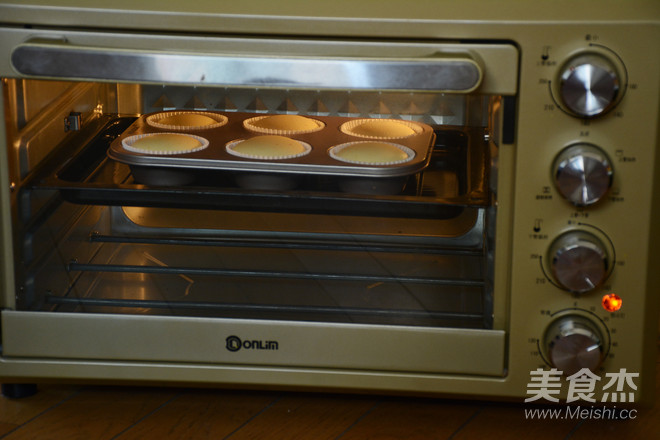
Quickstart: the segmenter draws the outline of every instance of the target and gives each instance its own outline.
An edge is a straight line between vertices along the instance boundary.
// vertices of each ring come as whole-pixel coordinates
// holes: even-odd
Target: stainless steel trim
[[[196,84],[234,86],[366,90],[410,90],[471,92],[480,85],[483,75],[481,68],[474,60],[459,55],[422,58],[345,58],[323,57],[318,58],[294,57],[245,56],[195,53],[176,53],[73,46],[63,43],[26,43],[15,48],[11,57],[13,66],[20,74],[41,77],[184,84]]]
[[[171,362],[175,365],[201,363],[209,367],[240,365],[247,371],[255,367],[270,367],[274,372],[289,367],[300,369],[333,369],[329,376],[359,370],[374,372],[407,372],[468,375],[499,376],[504,375],[506,332],[499,330],[461,329],[352,324],[336,324],[325,326],[307,322],[178,317],[108,314],[17,312],[4,310],[2,314],[2,324],[6,342],[4,349],[5,358],[52,359],[66,359],[117,361]],[[235,353],[225,349],[226,337],[236,335],[246,340],[267,339],[278,343],[278,350],[243,349]]]

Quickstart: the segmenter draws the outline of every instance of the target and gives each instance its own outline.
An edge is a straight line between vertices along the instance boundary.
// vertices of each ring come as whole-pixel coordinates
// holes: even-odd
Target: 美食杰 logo
[[[618,409],[610,403],[635,403],[636,380],[640,374],[629,372],[624,368],[615,373],[607,373],[602,377],[585,368],[571,375],[564,378],[563,372],[555,368],[548,370],[539,368],[530,372],[530,380],[527,386],[527,397],[524,402],[546,401],[555,403],[560,402],[559,396],[563,394],[565,387],[567,408],[539,408],[525,409],[525,417],[529,419],[549,419],[562,420],[569,419],[588,420],[631,420],[637,418],[637,410],[629,407]]]
[[[563,372],[555,368],[549,370],[539,369],[530,372],[530,381],[527,386],[527,395],[532,396],[525,399],[525,403],[542,399],[552,402],[560,402],[556,396],[561,395],[563,386],[567,384],[566,403],[581,401],[592,403],[599,402],[603,403],[610,402],[624,402],[631,403],[635,401],[635,392],[637,387],[633,380],[639,377],[639,373],[632,373],[623,368],[617,373],[605,373],[605,380],[587,368],[583,368],[574,374],[567,377],[562,382]],[[598,389],[602,392],[600,401],[595,399],[598,383],[603,379],[602,386]]]

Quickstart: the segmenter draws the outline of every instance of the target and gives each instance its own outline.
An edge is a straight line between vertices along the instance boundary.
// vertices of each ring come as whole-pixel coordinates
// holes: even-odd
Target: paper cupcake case
[[[311,128],[307,128],[295,127],[295,124],[291,124],[291,126],[286,128],[270,128],[258,125],[261,123],[267,122],[273,115],[263,115],[244,119],[243,124],[244,128],[252,132],[264,134],[283,135],[287,136],[304,134],[316,132],[324,129],[326,125],[321,121],[315,118],[305,117],[308,126],[315,125]],[[276,116],[288,116],[286,115],[275,115]]]
[[[382,144],[394,147],[405,153],[406,157],[404,159],[393,161],[376,161],[370,162],[351,160],[341,156],[341,152],[347,148],[352,147],[358,147],[362,144],[374,142],[356,141],[346,143],[331,147],[328,151],[328,154],[334,159],[343,162],[354,164],[374,166],[393,165],[397,165],[406,163],[414,159],[415,155],[415,151],[402,145],[388,142],[377,142]]]
[[[228,118],[222,114],[215,112],[189,111],[170,111],[166,112],[161,112],[152,114],[146,117],[147,124],[153,127],[160,129],[180,131],[201,130],[206,130],[221,127],[228,122]],[[161,122],[168,118],[178,116],[181,115],[199,115],[207,117],[215,121],[216,122],[204,125],[181,125],[165,123]]]
[[[389,141],[412,153],[407,160],[391,164],[369,164],[344,162],[333,158],[330,153],[331,148],[353,142],[366,140],[343,132],[341,126],[358,118],[335,117],[331,116],[311,118],[323,124],[323,128],[317,131],[286,136],[301,142],[307,146],[304,154],[285,158],[254,158],[231,154],[226,147],[235,141],[263,135],[246,129],[244,122],[259,115],[251,113],[229,112],[217,112],[218,117],[226,118],[226,124],[212,128],[189,128],[176,132],[199,137],[208,141],[208,146],[200,150],[178,154],[158,155],[132,151],[124,147],[124,141],[134,136],[171,132],[171,130],[161,129],[148,122],[153,120],[152,116],[169,112],[141,116],[112,144],[107,154],[110,158],[141,170],[151,169],[167,169],[194,174],[196,170],[229,172],[233,174],[248,173],[264,173],[295,176],[312,175],[335,176],[341,179],[348,176],[377,179],[412,175],[422,170],[428,165],[435,137],[432,127],[421,123],[412,123],[417,129],[416,134],[402,139],[393,139]],[[203,112],[203,114],[215,114],[216,112]]]
[[[187,154],[203,150],[208,147],[209,141],[202,137],[190,134],[165,132],[161,133],[148,133],[135,135],[122,139],[122,147],[129,152],[148,155],[172,155]],[[198,146],[190,148],[183,148],[176,150],[150,150],[134,146],[136,142],[142,139],[161,136],[162,135],[171,135],[189,138],[196,140],[199,144]]]
[[[271,155],[258,155],[246,154],[235,150],[235,148],[245,141],[245,139],[239,139],[228,143],[225,148],[228,153],[234,156],[242,158],[262,161],[283,160],[298,158],[309,154],[312,150],[311,145],[301,141],[297,141],[303,149],[303,151],[297,154]]]
[[[343,123],[339,126],[340,131],[350,136],[368,139],[386,140],[391,139],[403,139],[413,137],[419,135],[424,131],[424,127],[420,124],[416,122],[394,119],[365,119],[363,118],[350,120]],[[366,134],[360,130],[368,124],[373,130],[373,134]],[[405,134],[399,134],[387,133],[393,129],[405,132]]]

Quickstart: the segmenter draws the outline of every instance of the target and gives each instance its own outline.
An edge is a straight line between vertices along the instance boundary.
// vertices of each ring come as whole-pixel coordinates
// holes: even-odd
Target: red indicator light
[[[619,310],[622,306],[622,300],[617,294],[612,293],[607,295],[603,296],[602,301],[602,305],[605,310],[609,312],[615,312]]]

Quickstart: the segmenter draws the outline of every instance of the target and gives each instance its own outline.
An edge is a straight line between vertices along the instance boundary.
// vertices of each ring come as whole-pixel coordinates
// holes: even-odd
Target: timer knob
[[[581,143],[572,145],[561,151],[555,160],[553,177],[556,186],[561,195],[576,206],[585,206],[593,204],[602,199],[607,193],[612,185],[613,177],[613,171],[610,159],[603,150],[591,144]]]
[[[583,293],[593,290],[602,284],[609,275],[610,260],[609,251],[600,239],[588,232],[575,230],[568,232],[558,237],[550,247],[549,258],[552,275],[559,285],[566,290],[576,293]]]
[[[583,368],[587,368],[594,372],[600,366],[604,359],[604,340],[602,334],[597,325],[587,318],[577,315],[571,315],[560,318],[552,323],[546,332],[544,342],[549,362],[568,376],[573,375]]]
[[[580,54],[570,59],[562,66],[559,77],[559,94],[567,109],[577,116],[589,118],[605,113],[615,105],[620,95],[621,84],[619,72],[613,61],[600,54],[590,52]]]

